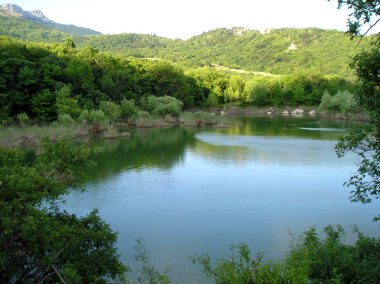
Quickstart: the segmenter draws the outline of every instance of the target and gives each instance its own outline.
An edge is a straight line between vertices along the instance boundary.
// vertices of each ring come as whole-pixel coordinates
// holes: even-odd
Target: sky
[[[54,21],[65,24],[72,24],[93,29],[105,34],[134,33],[154,34],[158,36],[186,39],[216,28],[244,27],[249,29],[260,30],[271,28],[279,28],[292,27],[299,28],[316,27],[324,29],[335,29],[343,31],[347,30],[346,24],[348,15],[348,10],[337,10],[337,1],[317,0],[133,0],[59,0],[11,0],[2,3],[13,3],[20,6],[25,10],[42,10],[46,17]]]

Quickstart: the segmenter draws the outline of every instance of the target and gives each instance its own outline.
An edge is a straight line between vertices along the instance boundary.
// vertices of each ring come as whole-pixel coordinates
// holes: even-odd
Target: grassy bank
[[[149,113],[141,112],[134,118],[127,121],[119,121],[111,123],[107,121],[103,123],[99,124],[72,121],[70,124],[64,124],[55,122],[47,125],[41,126],[36,125],[26,126],[13,125],[0,127],[0,146],[7,147],[16,147],[32,145],[39,145],[44,137],[49,137],[53,142],[67,137],[76,138],[80,137],[99,136],[109,139],[113,138],[129,136],[128,128],[141,128],[164,127],[178,125],[182,125],[188,127],[196,127],[209,126],[224,127],[229,125],[230,118],[211,114],[204,112],[194,112],[196,113],[187,112],[181,113],[179,117],[175,117],[168,115],[161,117],[153,117]]]

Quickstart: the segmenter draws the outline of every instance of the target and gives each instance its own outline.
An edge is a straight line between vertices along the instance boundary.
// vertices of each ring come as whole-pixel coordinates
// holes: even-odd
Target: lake
[[[379,236],[379,226],[371,220],[378,212],[379,202],[364,205],[349,202],[349,190],[342,185],[355,170],[355,156],[349,155],[343,158],[337,158],[334,149],[338,137],[351,127],[350,123],[342,121],[328,121],[310,117],[304,118],[282,117],[244,117],[226,128],[184,128],[180,127],[142,130],[134,130],[130,138],[90,141],[91,145],[103,150],[93,158],[99,165],[86,170],[91,179],[85,192],[74,190],[64,198],[66,202],[63,207],[70,212],[82,215],[98,207],[101,217],[119,232],[117,247],[122,259],[136,271],[134,246],[138,238],[142,239],[149,252],[151,262],[160,270],[170,268],[169,274],[176,283],[203,283],[207,281],[189,259],[190,255],[207,253],[214,258],[228,257],[230,245],[243,242],[248,244],[253,255],[264,251],[264,260],[277,260],[284,257],[291,239],[289,231],[300,234],[315,225],[319,229],[330,224],[340,224],[350,231],[351,224],[357,224],[363,232],[373,236]]]

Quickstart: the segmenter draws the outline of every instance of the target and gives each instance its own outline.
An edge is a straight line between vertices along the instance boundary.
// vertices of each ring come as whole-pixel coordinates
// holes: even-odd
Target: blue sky
[[[115,0],[67,0],[63,1],[47,0],[10,0],[2,3],[15,3],[26,10],[42,10],[47,17],[57,22],[76,25],[91,28],[101,32],[111,34],[127,32],[153,34],[160,36],[185,39],[209,30],[222,27],[230,28],[236,26],[241,26],[251,29],[262,30],[268,28],[297,27],[317,27],[325,29],[336,29],[345,31],[348,13],[346,10],[337,10],[337,1],[317,0],[218,0],[125,0],[121,1]]]

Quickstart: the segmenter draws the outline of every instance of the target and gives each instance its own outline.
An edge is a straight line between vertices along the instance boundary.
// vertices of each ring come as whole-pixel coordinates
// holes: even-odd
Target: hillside
[[[74,25],[67,25],[58,23],[53,21],[49,19],[44,15],[42,11],[38,10],[30,11],[25,11],[20,7],[14,4],[2,4],[0,7],[0,16],[8,18],[12,23],[16,23],[18,27],[20,25],[18,20],[23,19],[28,21],[26,22],[31,22],[39,24],[48,29],[53,28],[66,33],[76,36],[98,35],[102,34],[101,33],[88,28],[79,27]],[[1,26],[2,34],[6,34],[6,31],[3,26]],[[5,21],[2,19],[2,23]],[[37,25],[32,27],[38,27]]]
[[[286,74],[308,70],[312,70],[324,74],[334,74],[345,76],[353,73],[349,67],[352,57],[362,49],[368,47],[370,37],[363,38],[362,42],[357,46],[358,40],[351,40],[345,33],[333,30],[323,30],[314,28],[302,29],[291,29],[291,28],[272,30],[265,33],[241,28],[227,29],[222,28],[204,33],[187,40],[174,40],[151,35],[122,34],[118,35],[105,35],[78,39],[79,45],[90,45],[100,50],[126,54],[134,57],[159,58],[190,66],[224,66],[228,68],[267,72],[278,74]]]
[[[151,35],[128,33],[116,35],[88,35],[95,31],[68,25],[58,24],[45,17],[41,11],[33,11],[27,12],[15,5],[7,6],[0,6],[0,34],[28,41],[47,42],[63,42],[67,37],[72,37],[77,46],[91,46],[101,51],[106,51],[139,58],[157,58],[170,61],[186,67],[200,67],[204,66],[215,67],[223,67],[231,69],[280,74],[292,74],[312,71],[313,72],[328,75],[332,74],[347,78],[353,76],[353,70],[348,66],[355,54],[368,47],[371,37],[364,37],[358,47],[358,39],[350,40],[349,36],[343,32],[332,30],[323,30],[315,28],[308,28],[300,29],[288,28],[269,30],[262,32],[241,28],[234,28],[230,29],[222,28],[210,31],[186,40],[172,39]]]

